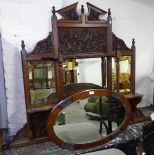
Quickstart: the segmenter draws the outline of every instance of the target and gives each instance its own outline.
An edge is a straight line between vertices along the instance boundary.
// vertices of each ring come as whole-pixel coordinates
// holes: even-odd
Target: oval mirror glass
[[[126,104],[122,104],[122,100],[119,96],[115,94],[111,94],[108,90],[88,90],[76,94],[60,102],[56,107],[51,113],[48,120],[48,134],[51,139],[57,144],[61,144],[61,146],[69,146],[74,148],[83,147],[83,146],[88,147],[93,147],[93,145],[96,145],[108,138],[111,139],[110,135],[116,134],[120,128],[125,128],[124,123],[128,121],[129,119],[126,112],[126,107],[130,105]]]

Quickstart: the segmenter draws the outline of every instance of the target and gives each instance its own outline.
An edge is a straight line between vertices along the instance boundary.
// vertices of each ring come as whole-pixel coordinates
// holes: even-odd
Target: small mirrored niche
[[[73,83],[77,83],[77,70],[78,64],[76,60],[77,59],[66,59],[68,60],[64,60],[62,64],[63,72],[63,81],[64,85],[68,85]]]
[[[66,143],[73,144],[80,144],[91,143],[100,140],[104,138],[110,134],[116,131],[117,129],[122,123],[125,118],[125,109],[119,100],[110,97],[104,96],[90,96],[92,97],[85,98],[72,103],[64,108],[63,109],[63,110],[59,112],[55,120],[55,122],[53,128],[55,133],[57,137]]]
[[[122,56],[118,58],[112,58],[112,90],[114,90],[116,92],[130,92],[131,90],[131,77],[130,79],[131,73],[131,56]]]
[[[54,67],[52,62],[50,61],[30,61],[28,62],[29,78],[29,85],[30,89],[31,101],[32,104],[41,103],[45,101],[46,99],[50,94],[55,92],[55,82]]]

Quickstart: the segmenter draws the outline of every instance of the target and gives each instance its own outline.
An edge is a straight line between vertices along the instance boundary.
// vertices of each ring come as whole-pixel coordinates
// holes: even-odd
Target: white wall
[[[33,48],[37,41],[45,38],[51,30],[51,20],[50,20],[52,13],[52,8],[53,4],[57,9],[60,9],[62,5],[62,0],[53,1],[55,0],[32,0],[34,1],[28,0],[0,0],[0,22],[1,20],[0,26],[2,34],[3,57],[4,63],[5,75],[6,87],[7,103],[8,115],[9,123],[10,135],[14,135],[26,122],[25,104],[24,95],[22,75],[21,58],[20,52],[21,48],[20,43],[21,45],[21,40],[24,40],[26,45],[28,52]]]
[[[18,0],[0,0],[0,25],[2,33],[4,66],[5,72],[6,88],[8,115],[9,122],[10,134],[13,135],[23,126],[26,121],[23,86],[22,79],[22,74],[20,54],[21,49],[20,44],[21,40],[25,40],[26,48],[29,52],[33,48],[36,42],[46,37],[49,31],[51,31],[50,19],[52,6],[55,5],[57,9],[61,8],[62,4],[61,0]],[[130,47],[132,38],[134,37],[136,41],[137,52],[136,67],[137,74],[136,75],[136,92],[144,94],[143,101],[143,105],[150,104],[152,101],[152,84],[149,79],[149,77],[152,71],[153,61],[153,5],[144,5],[142,0],[89,0],[89,2],[105,10],[106,10],[110,7],[112,12],[113,24],[113,32],[119,37],[125,40],[126,44]],[[63,0],[63,6],[77,1],[75,0]],[[91,68],[87,68],[87,73],[91,73],[86,78],[92,74]],[[100,65],[95,59],[96,68],[100,68]],[[92,80],[95,81],[99,78],[94,76]],[[100,83],[101,79],[97,81]],[[84,1],[80,1],[81,3]]]

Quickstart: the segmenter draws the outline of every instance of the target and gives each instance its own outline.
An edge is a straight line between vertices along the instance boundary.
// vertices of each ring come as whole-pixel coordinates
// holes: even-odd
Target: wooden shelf
[[[125,94],[124,97],[128,99],[133,99],[134,98],[141,97],[142,99],[143,95],[141,94],[134,93],[136,94],[128,93],[130,94]]]
[[[31,113],[29,114],[33,113],[38,112],[51,110],[53,108],[55,108],[53,107],[57,104],[44,104],[43,102],[43,104],[30,107],[27,109],[27,113]]]
[[[36,104],[32,104],[31,106],[27,108],[27,113],[31,113],[30,114],[37,112],[46,111],[53,109],[59,101],[56,98],[56,94],[54,93],[52,94],[50,94],[47,99],[47,102],[43,103]],[[76,83],[72,84],[64,86],[64,98],[65,98],[73,94],[84,90],[91,89],[100,89],[103,87],[94,84],[88,83]]]

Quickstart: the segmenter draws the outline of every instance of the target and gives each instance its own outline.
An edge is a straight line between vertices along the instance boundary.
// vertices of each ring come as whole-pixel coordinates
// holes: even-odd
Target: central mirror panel
[[[31,61],[28,63],[29,77],[29,83],[31,99],[31,104],[35,104],[44,102],[45,100],[50,94],[55,92],[55,82],[54,67],[52,61]]]
[[[121,103],[118,99],[111,96],[92,96],[71,103],[67,106],[60,112],[58,114],[55,120],[55,122],[53,128],[56,135],[58,137],[66,143],[73,144],[81,144],[90,143],[98,141],[102,139],[113,132],[117,130],[117,129],[122,123],[125,117],[125,109]]]
[[[101,71],[101,59],[99,58],[90,58],[88,59],[70,59],[64,60],[62,64],[63,70],[63,79],[64,85],[66,85],[74,83],[91,83],[95,84],[99,86],[102,86],[102,83],[101,78],[102,80]]]

